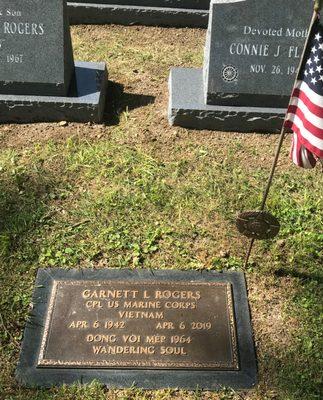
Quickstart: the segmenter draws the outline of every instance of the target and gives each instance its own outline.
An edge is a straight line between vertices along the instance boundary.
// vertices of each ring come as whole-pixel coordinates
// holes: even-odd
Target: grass
[[[194,393],[176,390],[145,391],[135,388],[123,390],[107,390],[95,382],[87,386],[62,387],[49,390],[35,390],[19,387],[13,378],[24,327],[27,318],[35,276],[39,267],[92,267],[202,269],[242,269],[247,240],[239,236],[234,226],[235,216],[241,210],[255,209],[259,205],[262,191],[270,166],[277,139],[275,135],[240,134],[203,131],[199,132],[169,127],[166,119],[168,70],[172,65],[200,66],[203,58],[204,30],[108,27],[73,27],[73,41],[77,59],[106,60],[109,66],[111,81],[122,83],[124,87],[111,86],[115,97],[110,101],[109,122],[102,126],[77,124],[61,127],[55,124],[9,125],[0,127],[1,152],[0,157],[0,282],[1,286],[0,307],[0,398],[8,400],[137,399],[289,400],[314,400],[320,398],[322,359],[322,272],[322,175],[320,169],[304,171],[292,166],[287,156],[289,143],[285,144],[267,207],[280,219],[282,229],[277,239],[256,244],[251,263],[246,272],[259,366],[259,384],[254,391],[237,393],[227,388],[219,393],[201,392],[198,387]]]

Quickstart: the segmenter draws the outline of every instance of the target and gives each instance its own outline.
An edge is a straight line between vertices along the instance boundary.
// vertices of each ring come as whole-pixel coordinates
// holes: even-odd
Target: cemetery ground
[[[86,268],[163,268],[204,270],[243,269],[243,262],[248,240],[239,236],[234,225],[236,215],[239,211],[257,209],[269,171],[278,137],[274,135],[192,131],[168,126],[166,111],[168,102],[167,81],[170,66],[198,67],[202,65],[205,30],[102,26],[72,27],[75,59],[107,62],[111,81],[109,93],[113,96],[108,108],[104,125],[65,123],[17,125],[1,125],[0,130],[0,276],[1,284],[0,307],[0,399],[12,400],[129,399],[179,399],[312,400],[320,398],[322,306],[320,286],[322,282],[322,173],[320,168],[307,172],[293,166],[288,157],[290,139],[285,143],[267,207],[280,219],[282,227],[279,237],[274,240],[257,243],[246,275],[258,358],[259,384],[253,391],[236,393],[227,388],[219,393],[177,390],[143,391],[133,387],[123,390],[108,390],[95,383],[85,387],[77,386],[38,390],[19,387],[14,378],[23,332],[30,306],[32,291],[37,269],[41,267]]]

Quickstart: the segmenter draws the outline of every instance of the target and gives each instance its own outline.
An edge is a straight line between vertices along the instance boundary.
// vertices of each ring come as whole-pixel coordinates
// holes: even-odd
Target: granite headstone
[[[179,387],[193,389],[218,389],[222,387],[251,388],[257,383],[257,368],[244,274],[237,272],[185,272],[170,270],[127,270],[123,269],[79,270],[47,269],[38,272],[32,304],[32,311],[25,330],[20,360],[16,375],[19,382],[24,385],[49,387],[54,385],[90,382],[94,379],[112,387],[128,387],[134,384],[143,388],[158,388]]]
[[[291,91],[306,38],[312,11],[310,2],[306,0],[273,0],[269,2],[265,0],[211,0],[210,15],[206,44],[203,70],[181,69],[173,69],[170,78],[170,90],[171,94],[169,116],[171,124],[187,127],[241,131],[279,131]]]
[[[71,23],[78,24],[90,23],[99,24],[114,23],[126,25],[132,25],[136,24],[185,27],[206,27],[207,25],[210,0],[77,0],[69,3],[69,8]]]
[[[69,25],[66,0],[1,0],[0,6],[0,122],[27,122],[64,120],[77,121],[94,121],[98,122],[102,119],[107,78],[105,63],[90,63],[74,62]]]
[[[2,0],[0,11],[0,62],[0,93],[9,94],[19,94],[65,96],[68,92],[74,73],[74,63],[66,4],[61,1],[36,1]]]

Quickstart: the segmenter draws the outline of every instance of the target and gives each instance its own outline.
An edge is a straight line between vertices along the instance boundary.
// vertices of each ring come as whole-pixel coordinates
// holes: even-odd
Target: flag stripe
[[[289,119],[293,121],[293,115],[297,115],[302,121],[304,126],[308,131],[308,135],[307,139],[311,141],[315,147],[323,149],[323,135],[323,119],[322,122],[322,126],[321,130],[317,125],[313,123],[317,122],[306,108],[304,110],[299,103],[299,107],[295,106],[290,106],[289,111],[291,116]]]
[[[311,102],[310,97],[304,92],[299,89],[295,89],[292,96],[292,99],[290,104],[294,105],[298,105],[297,104],[298,99],[304,103],[312,113],[319,117],[323,116],[323,107],[321,107]]]
[[[299,143],[298,139],[298,135],[294,132],[292,143],[291,153],[291,157],[294,163],[299,166],[307,169],[314,168],[316,164],[316,161],[312,154],[303,146]]]
[[[316,160],[313,156],[311,152],[308,151],[305,147],[301,145],[300,148],[301,157],[303,168],[309,169],[314,168],[316,164]]]
[[[290,128],[293,132],[298,134],[298,138],[301,143],[314,154],[319,158],[323,158],[323,150],[319,150],[311,144],[311,142],[305,139],[303,135],[306,130],[304,127],[302,130],[302,122],[297,116],[294,118],[294,122],[290,121],[286,124],[286,127]],[[298,124],[300,125],[298,127],[297,123]]]
[[[323,96],[320,95],[313,91],[306,82],[302,81],[297,81],[295,88],[301,90],[302,92],[306,94],[306,96],[310,98],[312,103],[320,107],[322,107],[323,103]]]
[[[302,113],[300,109],[297,109],[296,113],[292,113],[288,115],[288,120],[297,126],[301,129],[301,133],[304,138],[305,139],[309,142],[310,142],[312,146],[320,151],[323,151],[323,136],[320,137],[318,136],[313,135],[312,131],[312,124],[306,119],[304,114]],[[313,129],[316,129],[315,126]]]

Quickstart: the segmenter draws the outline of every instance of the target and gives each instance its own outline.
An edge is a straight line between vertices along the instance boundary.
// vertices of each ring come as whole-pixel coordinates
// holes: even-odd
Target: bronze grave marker
[[[224,273],[208,272],[202,273],[165,270],[161,271],[99,270],[73,270],[50,269],[39,270],[33,299],[33,310],[25,331],[20,361],[16,373],[18,381],[27,386],[50,386],[63,383],[88,382],[94,379],[113,387],[127,387],[134,383],[143,388],[175,387],[216,389],[221,386],[240,388],[252,387],[256,381],[256,363],[244,277],[238,272]]]
[[[76,281],[56,281],[53,286],[38,364],[39,366],[64,367],[100,367],[182,369],[204,369],[235,370],[239,369],[231,287],[230,283],[215,282],[211,283],[205,282],[198,283],[184,282],[135,282],[89,281],[80,280]]]

